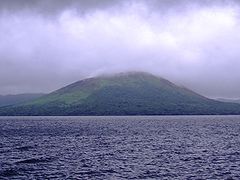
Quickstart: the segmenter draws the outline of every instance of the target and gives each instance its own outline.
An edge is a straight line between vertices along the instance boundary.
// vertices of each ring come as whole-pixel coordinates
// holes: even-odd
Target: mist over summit
[[[185,86],[208,97],[239,98],[240,78],[239,68],[240,64],[239,58],[240,26],[239,15],[240,3],[236,0],[160,0],[125,0],[121,1],[113,0],[43,0],[39,1],[19,0],[1,0],[0,5],[0,36],[1,40],[0,47],[0,94],[17,94],[29,92],[36,93],[43,92],[48,93],[80,79],[105,73],[115,73],[125,71],[146,71],[165,78],[177,84]]]

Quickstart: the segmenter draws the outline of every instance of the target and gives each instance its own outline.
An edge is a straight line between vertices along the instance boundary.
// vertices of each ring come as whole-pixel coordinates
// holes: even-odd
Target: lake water
[[[0,179],[109,179],[240,179],[240,116],[157,116],[149,117],[144,117],[0,117]]]

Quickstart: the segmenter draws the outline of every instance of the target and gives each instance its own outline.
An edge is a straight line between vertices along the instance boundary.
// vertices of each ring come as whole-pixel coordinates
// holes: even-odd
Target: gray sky
[[[156,74],[176,83],[187,87],[209,97],[223,97],[236,98],[240,96],[240,2],[231,0],[127,0],[10,0],[0,0],[0,94],[11,94],[31,92],[49,92],[83,78],[105,73],[113,73],[127,71],[145,71]]]

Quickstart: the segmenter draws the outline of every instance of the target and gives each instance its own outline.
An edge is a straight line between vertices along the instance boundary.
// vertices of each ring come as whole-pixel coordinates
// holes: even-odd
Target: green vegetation
[[[42,97],[44,94],[37,93],[35,94],[26,94],[10,95],[0,95],[0,107],[12,105],[21,104],[25,102],[31,101],[40,98],[38,97]]]
[[[38,99],[21,105],[8,107],[4,108],[0,108],[0,115],[161,115],[214,114],[240,114],[240,105],[232,103],[227,103],[215,101],[204,97],[193,92],[185,88],[179,87],[172,83],[166,80],[147,73],[127,73],[110,76],[101,76],[99,77],[86,79],[72,84]]]

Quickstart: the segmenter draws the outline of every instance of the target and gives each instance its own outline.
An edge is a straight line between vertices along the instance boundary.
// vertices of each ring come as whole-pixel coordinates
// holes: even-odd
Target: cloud
[[[108,8],[118,8],[124,5],[129,5],[139,3],[143,3],[152,9],[164,11],[168,10],[177,11],[175,10],[183,11],[187,8],[190,8],[196,6],[205,6],[205,7],[222,5],[223,6],[231,4],[234,5],[240,2],[237,0],[193,0],[195,1],[187,0],[156,0],[100,0],[102,1],[96,0],[0,0],[0,11],[7,13],[7,12],[14,13],[23,11],[32,13],[36,14],[47,15],[60,14],[64,11],[70,9],[74,9],[81,13],[86,13],[91,12],[95,10],[101,9],[102,10]]]
[[[178,3],[180,1],[121,1],[121,5],[118,1],[74,1],[28,1],[1,1],[2,13],[0,17],[0,93],[48,92],[83,78],[100,74],[134,70],[147,71],[165,77],[178,84],[186,86],[202,94],[213,97],[221,96],[228,97],[240,97],[239,91],[240,87],[239,83],[240,75],[238,68],[240,64],[239,41],[240,43],[239,5],[232,1],[227,3],[223,1],[212,1],[206,5],[207,1],[189,1],[185,0]],[[83,15],[76,6],[85,11]],[[55,15],[49,18],[49,11]]]
[[[0,11],[4,12],[5,13],[12,13],[21,12],[45,15],[49,16],[50,15],[56,15],[60,14],[64,11],[70,9],[74,9],[81,13],[84,13],[98,9],[102,9],[109,8],[113,6],[117,6],[123,2],[128,1],[126,0],[121,0],[123,1],[115,0],[100,0],[102,1],[96,0],[9,0],[1,0],[0,3]]]

